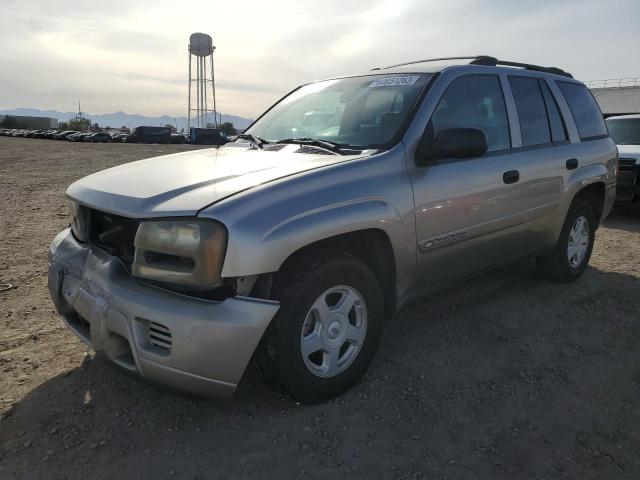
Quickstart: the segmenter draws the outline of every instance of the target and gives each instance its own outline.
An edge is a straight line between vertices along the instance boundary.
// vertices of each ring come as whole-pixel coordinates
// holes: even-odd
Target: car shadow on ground
[[[81,366],[47,381],[28,393],[0,423],[0,476],[11,478],[266,478],[274,475],[295,477],[430,478],[611,478],[623,475],[638,479],[640,368],[640,286],[637,277],[590,268],[575,284],[557,284],[537,277],[532,261],[523,262],[471,279],[405,307],[389,324],[379,353],[363,381],[337,400],[314,406],[303,406],[270,390],[250,367],[232,400],[202,400],[171,393],[126,374],[97,357],[88,356]]]
[[[617,206],[603,222],[602,225],[608,228],[613,229],[624,230],[630,232],[636,233],[640,232],[640,208],[633,208],[622,206]]]

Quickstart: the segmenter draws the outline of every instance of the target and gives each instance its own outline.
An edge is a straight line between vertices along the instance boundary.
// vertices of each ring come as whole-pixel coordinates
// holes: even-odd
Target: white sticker
[[[378,79],[372,82],[369,87],[394,86],[412,85],[418,80],[419,76],[392,76]]]

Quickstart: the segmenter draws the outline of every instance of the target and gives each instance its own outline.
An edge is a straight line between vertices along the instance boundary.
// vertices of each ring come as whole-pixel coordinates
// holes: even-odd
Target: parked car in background
[[[191,128],[189,134],[189,140],[191,144],[212,145],[223,145],[227,143],[228,139],[225,133],[221,130],[213,128]]]
[[[402,64],[304,85],[290,93],[259,117],[236,141],[216,149],[204,149],[124,164],[81,179],[69,187],[70,227],[54,238],[49,251],[49,290],[59,313],[74,333],[118,366],[173,387],[206,395],[229,395],[234,391],[252,357],[260,374],[298,400],[307,403],[322,402],[344,392],[363,375],[377,350],[385,322],[407,302],[435,289],[521,257],[535,257],[541,273],[561,283],[577,280],[587,268],[599,224],[608,214],[615,199],[617,150],[590,89],[560,69],[497,60],[486,56]]]
[[[47,129],[46,130],[42,130],[33,136],[35,138],[42,139],[46,138],[46,135],[53,130]]]
[[[173,133],[175,134],[171,134],[171,144],[183,144],[187,143],[187,139],[185,135],[183,134],[177,133]]]
[[[134,129],[132,133],[128,136],[126,141],[129,143],[148,143],[169,144],[171,140],[171,129],[167,127],[139,126]]]
[[[91,134],[86,138],[86,141],[96,143],[111,143],[112,141],[112,137],[109,133],[103,132],[99,132]]]
[[[68,136],[67,137],[66,139],[71,142],[75,142],[82,141],[82,136],[86,134],[80,132],[76,132]]]
[[[65,131],[59,132],[53,135],[54,140],[66,140],[68,136],[72,135],[73,134],[80,133],[76,131],[68,130],[70,131]]]
[[[628,204],[634,206],[640,206],[640,114],[633,115],[615,116],[607,118],[606,122],[612,139],[614,140],[618,148],[619,156],[619,169],[617,187],[616,202],[623,204]]]
[[[113,136],[112,141],[118,143],[124,143],[129,135],[129,134],[124,133],[120,133]]]

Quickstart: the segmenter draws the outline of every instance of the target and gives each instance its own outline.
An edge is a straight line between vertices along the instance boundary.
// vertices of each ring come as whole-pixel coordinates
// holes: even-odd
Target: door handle
[[[505,184],[510,184],[515,183],[519,181],[520,175],[518,170],[512,170],[505,172],[503,175],[503,180]]]
[[[572,170],[577,168],[579,163],[577,158],[572,158],[566,161],[566,167],[568,170]]]

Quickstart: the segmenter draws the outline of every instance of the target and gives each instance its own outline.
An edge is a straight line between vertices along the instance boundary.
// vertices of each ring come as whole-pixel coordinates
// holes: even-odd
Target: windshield
[[[375,75],[323,81],[303,86],[283,99],[264,115],[245,133],[272,143],[287,139],[311,139],[337,143],[341,147],[348,147],[360,149],[378,148],[388,143],[397,133],[411,112],[427,82],[431,78],[432,74],[393,74],[389,75]]]
[[[640,118],[631,118],[627,119],[614,119],[606,120],[611,137],[617,145],[640,145]]]

